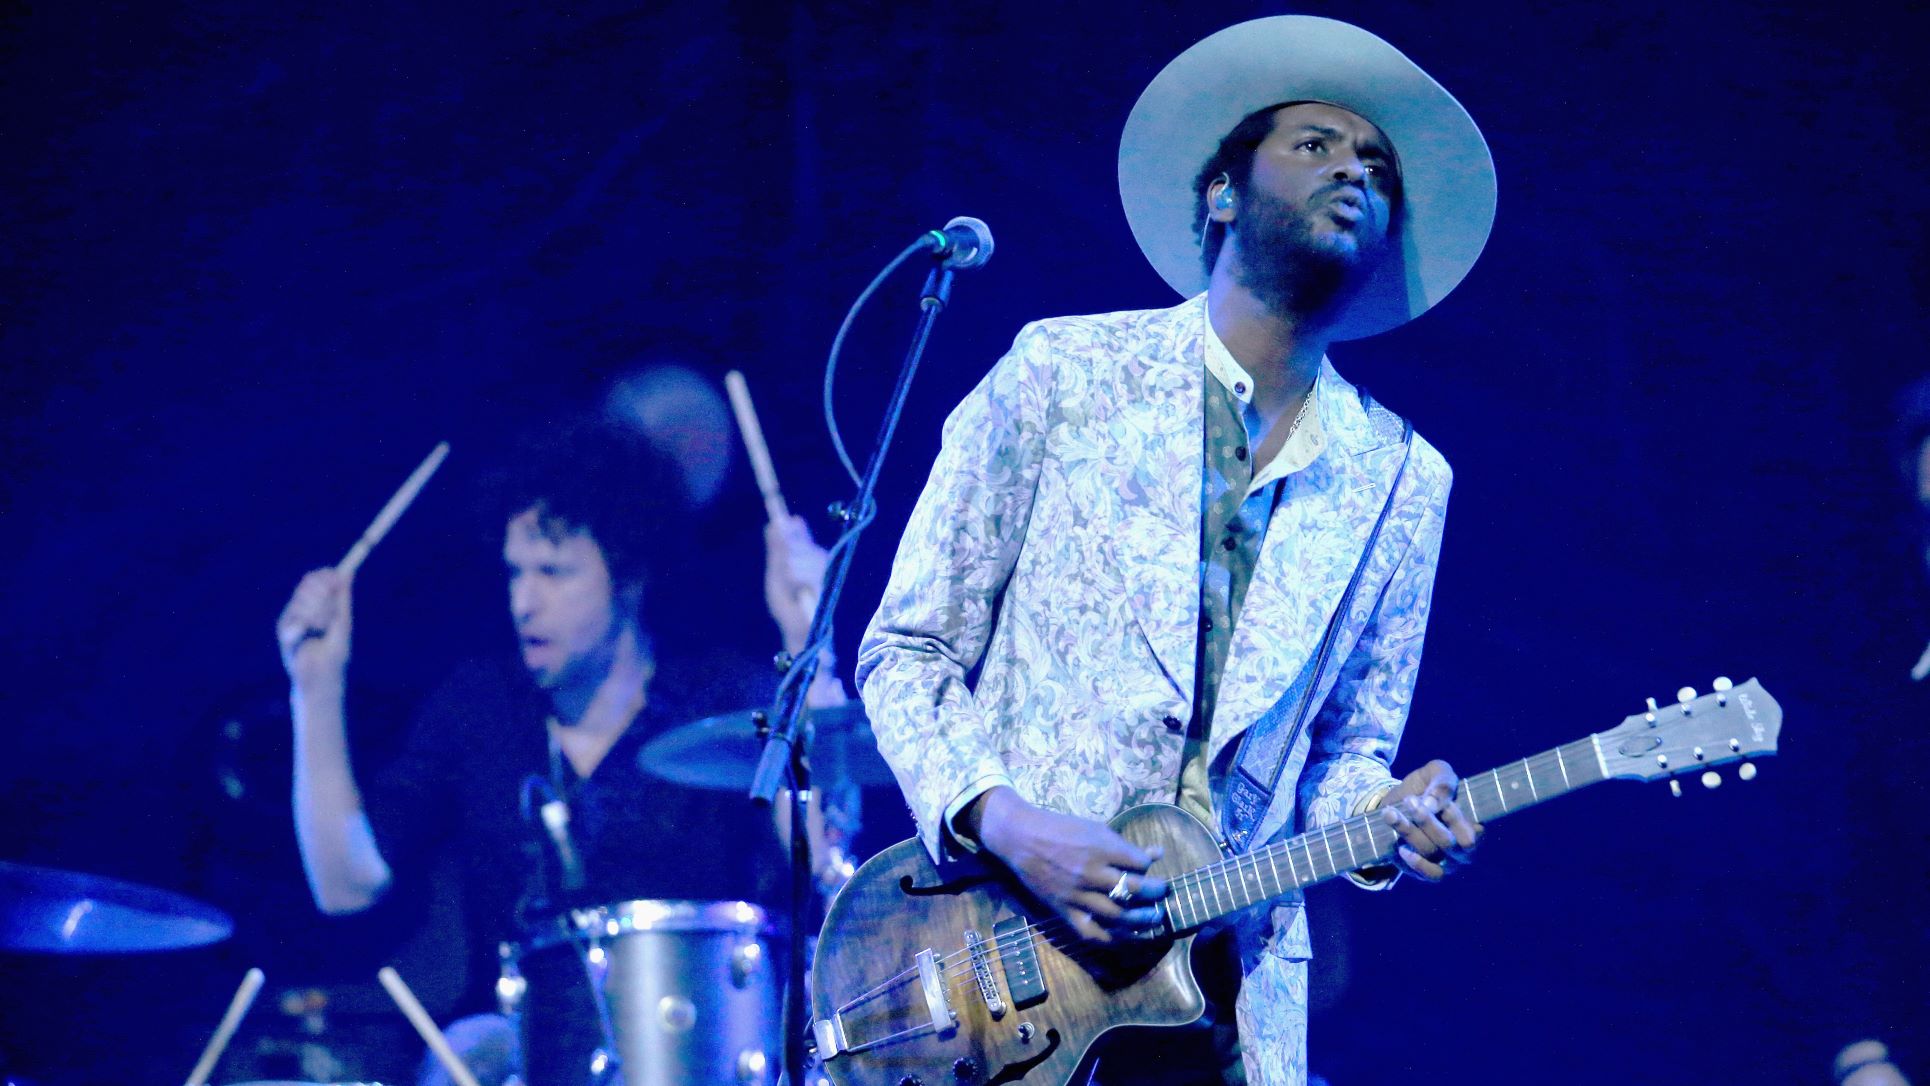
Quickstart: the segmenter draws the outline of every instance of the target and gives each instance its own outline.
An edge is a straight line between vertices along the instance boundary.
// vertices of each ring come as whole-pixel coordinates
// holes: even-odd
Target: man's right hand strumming
[[[350,651],[352,620],[352,578],[343,576],[333,568],[322,568],[305,575],[277,620],[276,631],[283,665],[295,687],[312,689],[321,684],[339,689],[344,677]]]
[[[1102,823],[1033,806],[1010,787],[997,786],[989,790],[958,814],[958,828],[1000,859],[1035,894],[1062,914],[1083,938],[1109,943],[1115,934],[1157,924],[1161,915],[1155,903],[1168,893],[1165,880],[1144,874],[1162,852],[1156,847],[1148,852]]]

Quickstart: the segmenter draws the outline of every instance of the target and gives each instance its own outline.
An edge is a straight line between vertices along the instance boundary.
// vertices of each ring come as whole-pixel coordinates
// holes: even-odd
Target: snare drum
[[[571,911],[516,946],[505,944],[498,992],[504,1011],[519,1025],[528,1086],[593,1086],[621,1081],[625,1086],[682,1086],[694,1083],[760,1086],[776,1081],[780,996],[765,942],[765,912],[749,903],[639,900]]]

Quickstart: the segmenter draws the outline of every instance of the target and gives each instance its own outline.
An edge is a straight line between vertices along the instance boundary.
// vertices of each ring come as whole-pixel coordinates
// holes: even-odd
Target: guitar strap
[[[1305,726],[1338,631],[1347,616],[1405,472],[1412,449],[1413,428],[1410,422],[1376,403],[1362,389],[1361,398],[1370,420],[1384,430],[1396,423],[1401,427],[1402,457],[1385,500],[1349,582],[1330,619],[1316,654],[1270,708],[1241,736],[1228,777],[1225,800],[1220,805],[1222,834],[1234,853],[1245,853],[1278,788],[1281,776]]]

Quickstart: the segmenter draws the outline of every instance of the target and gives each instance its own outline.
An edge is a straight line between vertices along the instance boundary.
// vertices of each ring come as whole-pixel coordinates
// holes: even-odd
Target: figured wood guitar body
[[[936,868],[915,839],[891,847],[867,862],[841,891],[827,914],[813,968],[812,1033],[825,1069],[839,1086],[1065,1086],[1094,1042],[1114,1027],[1181,1025],[1200,1017],[1205,1004],[1189,963],[1192,933],[1222,918],[1394,855],[1399,837],[1378,812],[1354,816],[1230,857],[1221,855],[1206,827],[1177,807],[1151,803],[1122,812],[1110,825],[1135,844],[1163,846],[1164,855],[1151,871],[1168,882],[1159,937],[1091,944],[1077,940],[1064,920],[1024,893],[1003,869],[971,860]],[[1611,729],[1463,779],[1453,801],[1470,820],[1486,823],[1609,778],[1656,780],[1687,774],[1711,778],[1714,766],[1776,753],[1781,707],[1754,679],[1739,686],[1719,678],[1711,694],[1682,690],[1674,706],[1651,706]],[[1754,776],[1754,764],[1744,762],[1742,779]]]
[[[817,1023],[839,1022],[839,1054],[825,1065],[839,1086],[880,1083],[896,1086],[909,1077],[930,1086],[1065,1083],[1100,1033],[1119,1025],[1182,1025],[1200,1017],[1205,1004],[1188,962],[1192,936],[1099,944],[1081,943],[1052,912],[1018,894],[1003,873],[972,860],[936,868],[919,841],[897,843],[868,861],[838,896],[827,916],[813,973],[813,1012]],[[1208,831],[1178,807],[1150,805],[1127,810],[1111,823],[1115,830],[1142,847],[1158,843],[1166,853],[1151,871],[1161,877],[1206,866],[1223,859]],[[1043,994],[1026,999],[1027,978],[1020,975],[1017,996],[1007,967],[1022,968],[1026,948],[1034,953]],[[935,974],[944,987],[943,1029],[935,1029],[926,983]],[[919,972],[916,959],[929,949],[934,968]],[[983,943],[976,964],[968,942],[974,936]],[[827,1026],[819,1025],[819,1051],[826,1051]],[[980,984],[989,975],[991,999]]]

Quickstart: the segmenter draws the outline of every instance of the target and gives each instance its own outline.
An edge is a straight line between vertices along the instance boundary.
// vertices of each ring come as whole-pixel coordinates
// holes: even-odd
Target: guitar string
[[[1061,942],[1058,938],[1073,926],[1061,916],[1048,921],[1029,923],[1018,931],[979,945],[983,953],[1007,951],[1036,936],[1041,937],[1068,959],[1078,962],[1113,949],[1109,944],[1093,942],[1075,934],[1074,942]],[[1334,828],[1330,826],[1274,845],[1260,851],[1190,872],[1173,880],[1176,885],[1184,883],[1190,886],[1201,881],[1210,881],[1218,869],[1254,865],[1271,854],[1324,835]],[[948,994],[969,994],[977,989],[979,983],[972,948],[968,947],[939,959]],[[1370,816],[1359,816],[1342,824],[1368,830],[1370,836],[1375,826]],[[1332,878],[1339,871],[1330,871],[1324,878]],[[1257,904],[1263,897],[1247,904]],[[1300,881],[1296,886],[1308,885]]]
[[[1205,887],[1216,901],[1220,892],[1211,888],[1215,879],[1228,883],[1228,895],[1238,899],[1231,881],[1237,874],[1243,887],[1246,879],[1243,869],[1252,865],[1257,876],[1259,863],[1287,857],[1292,871],[1291,850],[1298,846],[1314,861],[1311,845],[1317,840],[1325,851],[1331,851],[1331,835],[1337,828],[1345,839],[1356,829],[1366,830],[1371,841],[1376,830],[1392,830],[1370,812],[1276,843],[1257,852],[1240,855],[1175,877],[1170,884],[1176,892],[1195,893]],[[1066,952],[1052,937],[1072,925],[1061,917],[1044,923],[1030,924],[1014,933],[979,945],[985,952],[1002,952],[1035,935],[1043,935],[1052,945]],[[1525,767],[1531,776],[1536,770],[1563,769],[1561,746],[1464,780],[1467,787],[1456,800],[1469,796],[1473,783],[1484,777],[1497,778],[1501,768]],[[937,960],[948,980],[962,978],[976,985],[976,973],[971,961],[972,949],[967,947]],[[1320,874],[1317,862],[1312,864],[1313,880],[1302,880],[1294,873],[1294,889],[1334,877],[1347,869],[1330,862],[1328,872]],[[1496,784],[1495,797],[1504,815],[1529,804],[1521,803],[1510,806]],[[1265,896],[1217,913],[1214,918],[1267,900]],[[1080,937],[1079,945],[1105,948],[1107,944],[1092,943]],[[1530,775],[1527,780],[1537,803],[1539,792]],[[1200,905],[1207,906],[1207,894],[1200,894]],[[1580,746],[1591,741],[1585,739],[1566,746]],[[1379,842],[1375,842],[1376,859],[1381,858]],[[1397,834],[1389,842],[1398,843]],[[1168,921],[1173,919],[1169,906]],[[1471,805],[1478,809],[1478,799]]]
[[[1393,830],[1371,813],[1328,825],[1259,850],[1187,872],[1170,880],[1174,891],[1198,896],[1200,907],[1218,909],[1219,892],[1211,888],[1214,878],[1227,882],[1229,896],[1239,901],[1231,877],[1237,874],[1244,888],[1249,863],[1257,877],[1260,861],[1267,861],[1278,879],[1276,858],[1287,858],[1294,889],[1329,879],[1342,872],[1331,850],[1333,830],[1340,829],[1351,859],[1359,860],[1351,850],[1352,830],[1364,828],[1379,860],[1382,846],[1375,839],[1376,830]],[[1562,777],[1562,787],[1549,792],[1549,798],[1574,790],[1563,754],[1566,748],[1576,748],[1572,753],[1586,766],[1594,736],[1467,778],[1456,802],[1467,800],[1467,813],[1478,818],[1479,803],[1472,790],[1475,781],[1489,777],[1499,809],[1489,819],[1541,802],[1541,793],[1533,774],[1555,769]],[[1039,937],[1075,963],[1112,948],[1077,936],[1071,944],[1059,940],[1072,925],[1061,916],[1042,923],[1027,922],[1019,930],[979,945],[979,953],[1002,952]],[[970,993],[978,987],[978,973],[972,961],[973,948],[967,947],[939,959],[948,994]],[[1529,802],[1510,805],[1501,786],[1502,767],[1512,772],[1518,765],[1530,790]],[[847,1010],[909,980],[918,970],[908,969],[887,979],[842,1007]],[[1302,848],[1314,878],[1302,880],[1291,860],[1291,849]],[[1328,872],[1321,874],[1311,846],[1316,838],[1330,857]],[[1214,919],[1264,901],[1268,895],[1215,913]],[[1196,926],[1176,924],[1169,904],[1166,920],[1172,926]],[[1211,891],[1214,904],[1209,907],[1203,889]],[[1398,834],[1391,835],[1389,844],[1398,845]],[[1584,786],[1605,778],[1590,778]]]
[[[1373,839],[1376,832],[1392,830],[1370,813],[1305,833],[1255,852],[1231,858],[1175,877],[1171,884],[1176,891],[1196,895],[1202,908],[1215,910],[1215,918],[1259,903],[1274,894],[1265,895],[1224,910],[1218,904],[1220,893],[1211,886],[1216,879],[1227,883],[1227,895],[1238,901],[1243,894],[1236,892],[1231,880],[1236,874],[1244,888],[1247,876],[1244,869],[1250,865],[1257,877],[1260,863],[1265,861],[1277,871],[1276,858],[1287,858],[1295,888],[1332,878],[1343,871],[1332,851],[1331,835],[1338,828],[1346,844],[1355,830],[1365,830],[1379,860],[1382,845]],[[1490,777],[1502,815],[1540,801],[1540,791],[1533,778],[1536,769],[1561,771],[1565,786],[1550,793],[1550,798],[1572,789],[1568,782],[1561,746],[1467,779],[1458,801],[1467,797],[1471,814],[1478,809],[1478,800],[1472,796],[1473,782]],[[1070,947],[1056,940],[1072,925],[1062,917],[1025,927],[979,946],[982,953],[1001,952],[1039,936],[1074,961],[1109,949],[1108,944],[1092,942],[1081,937]],[[979,983],[972,948],[966,947],[938,960],[949,990],[971,991]],[[1512,770],[1521,766],[1532,797],[1528,803],[1509,804],[1499,785],[1501,768]],[[1306,854],[1313,879],[1301,880],[1290,856],[1296,846]],[[1311,846],[1317,840],[1330,857],[1328,869],[1323,875]],[[1587,753],[1592,737],[1565,746],[1584,748],[1573,752],[1577,756]],[[883,982],[881,989],[911,976],[911,970]],[[1398,835],[1390,834],[1389,844],[1398,844]],[[1168,923],[1176,920],[1169,904]]]
[[[1237,874],[1245,886],[1245,867],[1251,864],[1257,877],[1259,862],[1265,860],[1277,868],[1276,858],[1287,858],[1295,889],[1337,876],[1343,870],[1332,850],[1331,833],[1340,828],[1344,843],[1349,843],[1354,829],[1365,829],[1379,859],[1381,846],[1373,839],[1377,829],[1392,829],[1369,813],[1302,834],[1253,853],[1241,855],[1176,876],[1169,885],[1192,895],[1204,888],[1210,892],[1215,904],[1208,905],[1205,894],[1198,894],[1201,906],[1215,911],[1213,919],[1266,900],[1267,895],[1226,910],[1216,905],[1220,893],[1211,887],[1215,878],[1228,883],[1228,894],[1238,900],[1231,878]],[[1582,766],[1587,764],[1594,735],[1522,759],[1463,780],[1464,786],[1455,802],[1467,799],[1468,814],[1479,819],[1477,798],[1472,795],[1473,782],[1489,777],[1499,809],[1490,819],[1541,802],[1541,789],[1535,784],[1534,771],[1555,769],[1562,776],[1563,786],[1549,793],[1549,798],[1574,790],[1563,755],[1570,747]],[[1052,938],[1072,925],[1063,918],[1037,924],[1028,923],[1018,931],[979,945],[981,952],[1002,952],[1038,935],[1070,957],[1077,957]],[[977,975],[972,962],[973,948],[967,947],[938,959],[947,980],[962,978],[976,985]],[[1510,805],[1500,785],[1500,772],[1504,767],[1512,773],[1518,766],[1524,771],[1522,780],[1530,786],[1530,801]],[[1292,864],[1291,850],[1298,845],[1305,853],[1313,879],[1301,880]],[[1329,856],[1328,872],[1321,874],[1311,846],[1317,839]],[[1104,949],[1108,944],[1093,943],[1080,936],[1078,945]],[[1174,920],[1170,905],[1167,913],[1169,924]],[[1397,834],[1389,842],[1399,844]],[[1601,779],[1584,780],[1584,785]]]
[[[1232,882],[1236,873],[1243,888],[1247,880],[1243,868],[1252,867],[1257,876],[1260,863],[1289,855],[1293,847],[1305,850],[1318,839],[1325,851],[1330,846],[1330,835],[1338,828],[1344,835],[1364,829],[1372,840],[1376,830],[1389,832],[1389,844],[1399,840],[1390,827],[1370,813],[1291,838],[1255,852],[1235,857],[1177,876],[1170,882],[1173,889],[1166,900],[1172,903],[1175,894],[1196,892],[1218,880],[1228,884],[1227,895],[1237,899]],[[1086,955],[1072,951],[1052,938],[1073,925],[1060,916],[979,945],[984,952],[1003,952],[1038,934],[1067,956],[1076,959]],[[951,987],[968,991],[977,985],[977,971],[971,959],[973,950],[968,947],[938,960],[948,981],[963,981]],[[1322,875],[1315,866],[1314,880],[1300,880],[1295,872],[1295,888],[1336,876],[1346,868],[1332,867]],[[1109,946],[1080,938],[1074,946],[1105,950]],[[1265,896],[1216,914],[1222,915],[1266,900]],[[1200,894],[1200,905],[1206,905],[1207,894]],[[1216,902],[1220,892],[1211,889],[1211,896]],[[1175,920],[1169,904],[1168,922]],[[1375,841],[1376,859],[1382,846]]]
[[[1227,895],[1238,902],[1244,894],[1233,887],[1231,875],[1238,872],[1242,891],[1247,881],[1242,869],[1251,866],[1257,878],[1259,865],[1300,847],[1312,858],[1311,843],[1321,838],[1323,850],[1330,848],[1330,835],[1338,828],[1345,834],[1364,829],[1375,846],[1375,859],[1381,858],[1382,844],[1373,837],[1378,830],[1387,833],[1387,844],[1397,844],[1399,835],[1370,813],[1291,838],[1260,850],[1188,872],[1171,880],[1175,893],[1193,893],[1219,879],[1227,883]],[[1077,935],[1069,944],[1057,938],[1073,926],[1062,917],[1026,926],[1018,931],[979,946],[984,953],[1004,952],[1037,935],[1075,964],[1115,949],[1109,944],[1093,942]],[[970,946],[940,959],[947,996],[968,996],[980,990],[978,970]],[[1315,878],[1301,881],[1294,870],[1295,889],[1339,875],[1344,868],[1332,865],[1323,875],[1316,864],[1310,872]],[[1259,903],[1274,895],[1265,894],[1217,913],[1215,918]],[[1211,891],[1217,909],[1218,890]],[[1205,895],[1200,895],[1200,905],[1207,905]],[[1168,922],[1176,920],[1169,907]]]
[[[1383,846],[1374,836],[1385,831],[1388,845],[1398,845],[1399,835],[1370,813],[1280,842],[1254,853],[1237,856],[1174,878],[1175,892],[1195,893],[1216,879],[1227,882],[1227,894],[1238,902],[1244,895],[1247,866],[1251,865],[1257,878],[1261,861],[1275,867],[1275,857],[1290,857],[1291,848],[1300,847],[1307,855],[1312,879],[1302,880],[1289,862],[1295,888],[1336,877],[1344,869],[1330,857],[1328,870],[1322,874],[1311,847],[1316,838],[1332,858],[1332,833],[1339,828],[1345,842],[1356,829],[1365,830],[1379,860]],[[1473,798],[1474,781],[1490,776],[1495,791],[1494,800],[1502,809],[1495,817],[1542,801],[1533,775],[1537,769],[1563,771],[1564,787],[1551,791],[1548,799],[1571,790],[1559,748],[1504,766],[1511,771],[1518,765],[1527,771],[1523,779],[1530,789],[1530,801],[1510,806],[1500,788],[1500,768],[1467,780],[1459,798],[1470,798],[1470,809],[1478,808],[1478,799]],[[1070,946],[1056,939],[1071,925],[1061,917],[1044,923],[1027,925],[1019,931],[980,947],[987,951],[1002,951],[1033,935],[1040,935],[1063,956],[1076,964],[1113,948],[1078,937]],[[943,974],[948,996],[970,996],[981,988],[970,947],[941,959],[947,964]],[[1264,894],[1227,909],[1219,908],[1219,890],[1211,890],[1213,903],[1209,906],[1205,894],[1199,894],[1199,906],[1219,909],[1214,918],[1254,905],[1278,894]],[[1241,892],[1235,892],[1231,876],[1239,875]],[[1168,922],[1175,920],[1169,906]],[[1583,783],[1594,783],[1601,778],[1594,778]],[[1359,860],[1350,850],[1350,859]]]

